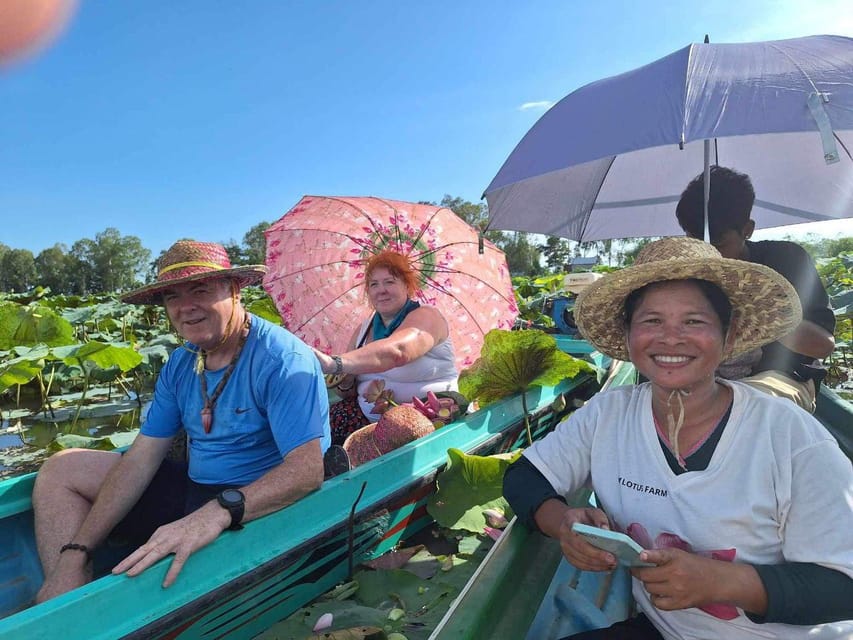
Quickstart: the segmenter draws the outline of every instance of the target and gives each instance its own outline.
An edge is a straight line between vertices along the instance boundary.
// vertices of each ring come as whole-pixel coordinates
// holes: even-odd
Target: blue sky
[[[848,0],[654,2],[616,1],[463,1],[407,2],[379,0],[362,2],[302,1],[125,0],[117,2],[83,0],[59,39],[37,54],[0,70],[0,243],[37,252],[58,242],[68,245],[111,226],[139,238],[156,255],[178,237],[223,241],[238,239],[256,222],[276,220],[304,195],[371,195],[406,200],[440,200],[445,193],[476,201],[513,147],[550,104],[586,82],[634,68],[709,35],[714,42],[762,40],[825,33],[853,36],[853,15]],[[834,236],[842,226],[816,229]]]

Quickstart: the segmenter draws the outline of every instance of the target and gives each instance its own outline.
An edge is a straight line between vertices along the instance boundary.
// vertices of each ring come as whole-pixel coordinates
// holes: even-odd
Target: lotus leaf
[[[248,311],[274,324],[281,325],[282,323],[281,317],[273,302],[270,298],[265,296],[265,297],[250,302],[245,305]]]
[[[387,613],[373,608],[362,606],[350,600],[348,601],[332,601],[322,602],[303,608],[285,620],[276,624],[265,632],[257,636],[257,640],[303,640],[312,637],[314,625],[323,614],[329,613],[333,614],[333,622],[331,627],[323,630],[324,635],[364,627],[377,627],[382,628],[386,623]],[[349,638],[365,638],[366,636],[351,636]],[[347,638],[344,634],[340,638]]]
[[[44,357],[47,353],[47,349],[33,349],[34,353],[34,357],[29,355],[17,357],[0,363],[0,392],[16,385],[26,384],[40,373],[44,366]]]
[[[131,370],[142,361],[142,356],[133,348],[122,343],[108,343],[92,341],[81,345],[73,345],[65,347],[60,347],[53,349],[53,355],[68,365],[76,364],[82,361],[89,361],[104,369],[117,367],[124,372]]]
[[[553,336],[537,330],[508,331],[495,329],[485,335],[480,359],[470,368],[462,372],[459,379],[460,392],[470,400],[477,399],[482,407],[512,394],[523,392],[533,386],[553,386],[567,378],[573,378],[583,371],[594,371],[587,362],[574,358],[560,350]]]
[[[9,349],[21,345],[28,346],[44,343],[51,346],[67,345],[74,342],[74,330],[71,324],[48,307],[35,305],[31,306],[23,306],[13,303],[2,303],[0,307],[0,349]]]
[[[59,434],[49,448],[54,451],[72,448],[81,448],[110,451],[119,448],[129,446],[135,438],[139,430],[137,429],[127,432],[116,433],[108,436],[96,437],[92,437],[73,434]]]
[[[467,455],[460,450],[451,448],[448,452],[448,465],[437,477],[437,491],[429,498],[427,508],[429,514],[442,526],[452,529],[459,529],[481,533],[488,524],[483,511],[491,508],[500,509],[510,518],[512,514],[510,507],[502,496],[502,483],[505,470],[521,453],[486,456]]]

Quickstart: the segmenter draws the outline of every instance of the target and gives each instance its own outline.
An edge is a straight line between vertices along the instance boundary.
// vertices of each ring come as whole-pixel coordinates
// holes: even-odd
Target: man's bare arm
[[[817,359],[822,360],[831,354],[836,346],[833,335],[821,326],[808,320],[803,320],[792,332],[779,340],[784,345],[792,351]]]
[[[147,542],[113,569],[114,574],[126,572],[129,576],[137,575],[170,553],[175,556],[163,583],[164,587],[171,586],[191,554],[214,540],[230,525],[231,515],[213,499],[196,511],[175,522],[160,527]],[[243,522],[249,521],[281,509],[321,486],[323,479],[323,464],[319,438],[300,446],[288,453],[283,462],[269,471],[257,480],[241,489],[245,497],[245,511]]]

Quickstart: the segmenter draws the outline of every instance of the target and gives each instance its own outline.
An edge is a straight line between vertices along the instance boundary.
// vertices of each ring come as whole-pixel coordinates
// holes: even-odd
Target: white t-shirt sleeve
[[[850,462],[834,441],[821,434],[815,442],[811,442],[791,453],[791,486],[790,499],[788,505],[780,505],[784,514],[783,529],[783,553],[787,561],[816,563],[842,572],[853,577],[853,473]]]
[[[567,497],[590,482],[592,450],[597,425],[600,415],[600,400],[605,394],[601,394],[596,396],[557,425],[554,431],[525,450],[524,455],[544,476],[558,493]]]

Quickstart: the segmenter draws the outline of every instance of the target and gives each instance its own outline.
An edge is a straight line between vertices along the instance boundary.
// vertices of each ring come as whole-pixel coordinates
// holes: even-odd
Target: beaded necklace
[[[206,376],[204,374],[204,367],[206,352],[200,351],[198,356],[202,366],[197,370],[200,380],[201,392],[203,403],[203,407],[200,412],[203,427],[206,434],[211,432],[213,420],[213,410],[217,401],[234,370],[247,338],[251,324],[251,316],[247,313],[242,328],[237,348],[233,357],[212,395],[208,397]]]

